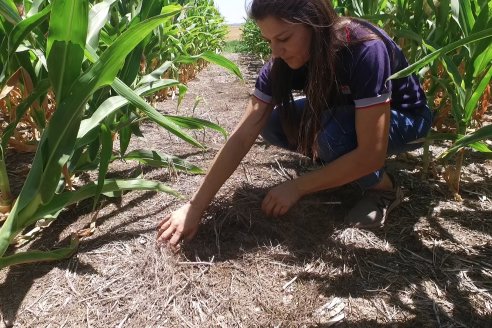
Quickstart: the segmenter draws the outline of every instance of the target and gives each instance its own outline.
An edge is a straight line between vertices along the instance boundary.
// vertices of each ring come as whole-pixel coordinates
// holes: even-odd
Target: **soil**
[[[235,41],[240,40],[242,33],[241,26],[237,25],[229,25],[228,28],[228,33],[226,37],[226,41]]]
[[[334,322],[339,327],[490,327],[492,323],[492,164],[477,154],[467,154],[461,191],[462,201],[455,201],[436,164],[430,177],[422,179],[421,150],[388,159],[387,167],[397,178],[405,193],[404,203],[392,212],[383,228],[372,231],[343,227],[343,216],[361,194],[356,188],[349,186],[304,197],[283,219],[273,220],[264,216],[260,209],[262,197],[271,186],[316,168],[307,158],[265,144],[260,138],[219,193],[207,213],[195,239],[184,244],[181,252],[175,256],[155,243],[156,226],[166,213],[180,206],[184,201],[164,193],[132,192],[119,199],[104,199],[97,215],[97,228],[94,234],[82,240],[77,253],[70,259],[54,263],[22,265],[0,271],[0,325],[19,327],[294,327],[330,326]],[[218,123],[231,132],[243,113],[261,63],[241,55],[227,55],[239,64],[245,77],[244,82],[215,66],[209,66],[189,83],[189,92],[178,110],[176,100],[170,99],[156,105],[160,112],[195,116]],[[131,149],[150,149],[177,155],[206,169],[225,140],[221,135],[209,130],[196,132],[195,136],[209,148],[202,151],[179,140],[155,125],[147,122],[141,126],[145,137],[132,139]],[[90,202],[84,202],[68,209],[34,241],[20,250],[51,249],[66,246],[71,232],[88,227],[92,218]],[[127,177],[142,177],[163,181],[189,199],[203,178],[166,169],[154,169],[130,163],[115,163],[110,176]],[[21,155],[11,154],[7,160],[21,162]],[[437,155],[444,149],[433,145],[432,154]]]

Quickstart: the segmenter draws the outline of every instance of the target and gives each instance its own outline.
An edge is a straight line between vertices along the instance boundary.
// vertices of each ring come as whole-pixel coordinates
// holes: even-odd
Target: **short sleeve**
[[[371,40],[362,44],[355,55],[350,87],[355,105],[356,109],[363,109],[372,107],[380,104],[389,102],[391,98],[391,81],[387,80],[391,73],[391,65],[390,58],[386,46],[382,40]]]
[[[261,69],[256,81],[255,85],[255,89],[253,95],[257,98],[266,103],[271,104],[273,99],[272,85],[271,84],[270,74],[273,63],[272,61],[268,61]]]

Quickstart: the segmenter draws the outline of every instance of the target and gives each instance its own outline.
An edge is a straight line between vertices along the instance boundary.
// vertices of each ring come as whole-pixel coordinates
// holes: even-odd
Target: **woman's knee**
[[[274,108],[266,125],[260,133],[261,136],[269,143],[276,146],[287,149],[292,150],[296,149],[296,145],[291,145],[285,132],[283,127],[281,115],[280,111],[283,110],[278,106]],[[301,121],[302,111],[304,110],[305,102],[305,98],[299,98],[294,101],[294,108],[290,109],[294,111],[294,121],[299,122]]]
[[[266,125],[260,133],[264,140],[273,145],[283,148],[289,148],[288,140],[282,127],[281,119],[277,108],[273,110],[271,115]]]

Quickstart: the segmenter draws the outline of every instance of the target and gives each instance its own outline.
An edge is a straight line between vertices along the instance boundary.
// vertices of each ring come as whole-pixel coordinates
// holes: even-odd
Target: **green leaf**
[[[204,149],[205,147],[201,145],[198,141],[180,129],[178,125],[171,120],[165,116],[161,114],[151,106],[143,99],[136,94],[133,90],[123,83],[116,80],[112,85],[113,89],[119,94],[123,96],[134,106],[138,108],[144,112],[150,119],[181,139],[197,147]]]
[[[54,261],[58,261],[69,257],[73,255],[77,249],[79,245],[79,241],[77,237],[72,237],[71,242],[69,247],[55,250],[53,251],[35,251],[23,252],[15,254],[10,256],[4,257],[0,257],[0,270],[8,266],[38,262]]]
[[[114,42],[102,55],[98,62],[105,64],[93,66],[92,74],[99,77],[95,86],[96,89],[103,86],[112,84],[118,71],[120,70],[124,62],[129,49],[133,50],[141,41],[149,33],[161,24],[171,19],[176,14],[180,12],[181,8],[179,5],[170,5],[166,10],[166,14],[161,15],[151,18],[128,29],[121,35]],[[91,56],[93,57],[94,52]]]
[[[135,150],[122,157],[123,160],[132,160],[137,161],[140,163],[154,167],[168,167],[172,168],[189,173],[196,174],[202,174],[206,173],[202,169],[179,158],[174,156],[169,155],[154,151],[142,150]]]
[[[24,40],[28,34],[42,23],[47,19],[51,11],[51,5],[48,6],[38,13],[30,17],[23,20],[16,24],[12,30],[9,35],[8,45],[9,51],[9,58],[15,52],[18,47]]]
[[[228,70],[237,76],[238,78],[243,79],[242,73],[240,71],[237,65],[228,59],[223,56],[210,51],[207,51],[203,53],[195,56],[180,56],[174,61],[178,62],[182,62],[189,63],[193,62],[197,59],[202,59],[214,64],[218,65]]]
[[[90,140],[87,139],[89,133],[94,129],[107,117],[119,109],[131,103],[129,100],[121,96],[114,96],[105,100],[98,108],[91,117],[82,121],[80,127],[77,138],[77,148],[87,144]],[[134,93],[140,96],[144,96],[155,92],[164,88],[179,85],[179,82],[175,80],[162,80],[154,83],[143,85],[135,90]]]
[[[470,1],[459,1],[460,11],[460,19],[461,25],[464,31],[464,35],[467,36],[471,33],[475,24],[475,19],[474,14],[471,7]]]
[[[48,216],[52,213],[57,212],[71,205],[95,196],[97,192],[97,184],[91,183],[75,191],[68,191],[54,196],[51,202],[40,207],[34,216],[32,222],[35,222],[39,219]],[[129,190],[154,191],[167,193],[176,197],[184,197],[174,190],[159,182],[140,179],[119,180],[117,179],[105,179],[101,193],[104,194],[114,192],[120,192]]]
[[[172,61],[166,61],[166,62],[149,74],[142,77],[138,83],[139,86],[144,84],[153,82],[161,80],[162,75],[173,65]]]
[[[101,30],[105,25],[109,18],[109,12],[111,5],[117,0],[106,0],[96,4],[90,9],[89,14],[89,18],[87,38],[86,43],[92,47],[96,49],[98,48],[99,39],[99,35]]]
[[[132,85],[136,78],[140,69],[140,64],[141,60],[144,50],[150,39],[148,37],[138,45],[126,59],[124,66],[122,70],[118,76],[126,85]],[[162,0],[147,0],[142,3],[140,13],[131,21],[130,26],[133,26],[137,23],[144,20],[155,16],[159,14],[162,8]]]
[[[192,129],[202,129],[206,127],[214,130],[220,133],[225,137],[229,136],[228,135],[227,131],[218,125],[205,120],[193,117],[186,117],[178,116],[166,115],[164,116],[171,120],[179,126],[183,128]]]
[[[442,55],[442,59],[441,62],[445,68],[452,81],[454,85],[454,87],[457,91],[459,100],[460,98],[460,103],[464,103],[465,94],[465,90],[463,90],[463,81],[458,68],[450,58],[446,55]]]
[[[30,17],[36,14],[40,11],[39,8],[47,3],[44,3],[47,1],[43,0],[32,0],[30,1],[24,1],[24,10],[27,11],[26,17]]]
[[[7,21],[14,25],[18,23],[22,20],[13,1],[11,0],[1,0],[0,3],[0,15],[4,17]]]
[[[488,38],[492,37],[492,28],[490,28],[480,32],[472,34],[469,36],[460,40],[451,43],[427,55],[413,64],[402,70],[390,76],[388,79],[396,79],[400,78],[405,77],[417,71],[423,67],[429,64],[437,58],[443,54],[445,54],[457,48],[470,43],[478,41],[482,39]]]
[[[488,146],[486,143],[482,142],[474,142],[476,143],[469,144],[469,148],[470,147],[473,149],[482,153],[492,153],[492,151]]]
[[[492,125],[487,125],[472,133],[457,140],[452,147],[442,154],[439,158],[446,158],[456,153],[460,149],[469,145],[473,143],[492,138]]]
[[[468,122],[470,121],[477,107],[478,103],[480,99],[483,95],[492,77],[492,65],[491,65],[488,70],[487,72],[480,82],[476,89],[474,90],[472,95],[466,105],[465,110],[465,121]]]
[[[119,130],[120,150],[120,154],[125,154],[129,146],[131,139],[131,126],[132,124],[128,115],[124,114],[125,115],[121,115],[119,125],[122,126]]]
[[[479,54],[473,64],[474,68],[473,73],[473,78],[477,78],[483,71],[492,61],[492,44],[490,44],[483,52]]]
[[[88,24],[88,0],[54,0],[52,11],[58,15],[51,15],[47,46],[47,58],[49,77],[52,83],[57,101],[62,102],[67,95],[68,91],[75,81],[80,75],[86,41]]]
[[[93,211],[95,210],[101,193],[103,188],[110,161],[112,156],[113,143],[112,134],[110,130],[105,124],[101,124],[100,128],[101,132],[100,136],[102,148],[101,149],[98,177],[98,182],[95,197],[94,195]]]

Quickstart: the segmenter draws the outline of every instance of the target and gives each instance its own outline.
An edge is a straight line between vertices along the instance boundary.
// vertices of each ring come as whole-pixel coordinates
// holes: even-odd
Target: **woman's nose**
[[[270,45],[272,51],[272,55],[274,58],[281,57],[284,51],[283,47],[277,43],[276,42],[272,42]]]

